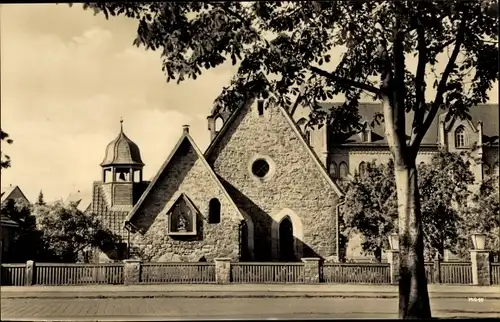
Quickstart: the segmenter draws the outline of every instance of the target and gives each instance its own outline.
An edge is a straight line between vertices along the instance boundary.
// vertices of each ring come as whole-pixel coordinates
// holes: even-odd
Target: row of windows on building
[[[329,171],[332,178],[337,179],[344,179],[348,177],[349,171],[346,162],[342,161],[337,168],[337,163],[333,161],[330,164]],[[487,163],[483,163],[483,175],[489,175],[493,174],[495,175],[499,175],[499,162],[495,162],[492,169]],[[363,177],[366,172],[366,163],[363,161],[359,164],[358,171],[359,176]],[[421,161],[420,165],[424,165],[425,163]]]
[[[464,127],[462,126],[461,126],[456,129],[455,134],[455,147],[460,148],[464,148],[469,146],[468,138],[467,133]],[[305,130],[304,135],[307,143],[311,144],[311,135],[310,130]],[[369,141],[369,134],[367,130],[362,132],[362,141],[365,142]]]

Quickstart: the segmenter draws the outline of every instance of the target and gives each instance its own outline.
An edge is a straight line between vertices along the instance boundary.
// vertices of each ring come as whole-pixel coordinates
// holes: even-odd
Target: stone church
[[[113,255],[103,256],[102,260],[140,257],[146,261],[210,261],[217,257],[226,257],[241,261],[294,261],[304,257],[316,257],[336,261],[340,252],[337,242],[339,203],[344,194],[336,183],[356,175],[363,175],[365,164],[372,161],[387,162],[390,156],[382,125],[369,124],[374,114],[381,111],[381,106],[376,104],[360,104],[359,111],[363,126],[361,133],[355,133],[342,142],[333,139],[328,125],[316,130],[306,127],[308,110],[297,110],[294,118],[280,105],[265,110],[263,101],[253,100],[232,113],[212,113],[207,119],[212,141],[205,153],[201,152],[185,127],[176,145],[151,182],[142,179],[143,164],[138,146],[125,135],[122,128],[117,138],[107,145],[102,168],[102,181],[94,182],[92,204],[90,210],[98,215],[108,227],[121,236],[123,248]],[[478,183],[498,169],[498,106],[482,105],[471,109],[472,120],[446,119],[445,113],[436,118],[423,141],[417,162],[428,162],[440,147],[453,151],[471,151],[473,156],[471,167]],[[350,247],[347,258],[363,257],[361,250]],[[324,109],[332,107],[325,103]]]
[[[210,261],[217,257],[224,257],[242,261],[294,261],[304,257],[319,257],[329,260],[336,260],[338,255],[337,234],[338,201],[343,194],[305,139],[296,123],[282,107],[264,109],[263,101],[254,99],[230,115],[224,115],[222,128],[215,128],[219,114],[208,117],[212,140],[205,154],[201,152],[190,135],[187,125],[176,145],[151,182],[144,182],[142,176],[143,163],[138,146],[121,130],[117,138],[108,144],[102,166],[102,181],[95,182],[93,188],[93,201],[90,211],[100,216],[106,225],[121,236],[124,248],[117,258],[140,257],[148,261]]]

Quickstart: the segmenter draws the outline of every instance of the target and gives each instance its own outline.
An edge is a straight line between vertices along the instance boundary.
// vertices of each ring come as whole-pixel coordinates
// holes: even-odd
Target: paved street
[[[1,320],[32,320],[43,319],[48,320],[145,320],[184,319],[222,319],[226,318],[253,319],[274,318],[278,319],[323,318],[396,318],[397,299],[359,298],[204,298],[109,298],[105,299],[91,298],[69,299],[65,298],[11,299],[2,298],[1,307]],[[452,299],[439,298],[431,300],[434,317],[466,317],[489,318],[500,317],[500,300],[485,298],[483,302],[470,302],[466,299]]]

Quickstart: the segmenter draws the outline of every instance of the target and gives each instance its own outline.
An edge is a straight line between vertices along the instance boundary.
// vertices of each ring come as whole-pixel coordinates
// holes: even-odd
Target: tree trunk
[[[397,160],[395,171],[397,190],[399,221],[400,257],[399,304],[399,318],[407,319],[416,318],[431,318],[431,313],[424,265],[423,246],[423,234],[421,222],[420,201],[419,193],[417,183],[417,172],[414,159],[413,162],[407,160]]]

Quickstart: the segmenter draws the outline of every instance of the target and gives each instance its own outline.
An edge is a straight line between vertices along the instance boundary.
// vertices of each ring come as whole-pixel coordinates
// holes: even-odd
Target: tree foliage
[[[10,167],[11,165],[11,161],[9,156],[4,154],[3,151],[0,151],[0,169],[4,169]],[[0,130],[0,139],[1,141],[12,145],[13,141],[9,136],[10,135],[2,130]]]
[[[19,227],[15,229],[10,249],[5,260],[11,262],[24,262],[28,260],[55,262],[75,262],[81,259],[82,251],[91,248],[98,247],[102,249],[114,248],[118,241],[118,237],[104,227],[95,215],[82,213],[73,205],[65,206],[61,203],[52,204],[34,205],[26,204],[8,200],[2,207],[2,213],[18,223]]]
[[[379,263],[381,260],[382,250],[387,248],[387,238],[389,234],[395,231],[397,212],[396,189],[393,172],[394,168],[392,161],[388,164],[377,165],[375,161],[367,164],[366,171],[362,176],[357,175],[351,183],[347,186],[345,199],[345,203],[341,208],[344,229],[342,233],[347,238],[353,233],[359,233],[363,236],[362,248],[364,252],[374,254]]]
[[[493,202],[495,196],[491,192],[491,184],[484,185],[481,191],[475,197],[470,209],[467,202],[470,195],[469,186],[475,181],[469,168],[470,164],[466,155],[441,151],[434,155],[428,164],[421,164],[418,170],[420,175],[418,182],[422,215],[425,256],[426,261],[433,260],[437,252],[442,258],[446,249],[456,253],[462,253],[464,248],[459,246],[463,235],[466,240],[470,239],[471,231],[479,229],[483,232],[491,232],[492,218],[498,209]],[[347,238],[352,232],[360,233],[363,238],[362,248],[365,252],[376,254],[376,258],[380,261],[380,249],[387,249],[387,235],[397,229],[397,210],[396,187],[393,173],[395,165],[391,159],[388,164],[378,164],[374,161],[367,164],[366,171],[363,176],[356,175],[353,180],[346,185],[346,202],[342,207],[343,220],[344,226],[343,233]],[[483,216],[489,216],[489,223],[485,225]],[[481,211],[482,216],[472,215]],[[490,210],[482,213],[481,208]],[[489,206],[482,206],[486,202]],[[488,197],[484,197],[484,192]]]
[[[460,234],[460,228],[463,223],[463,215],[467,208],[467,201],[470,195],[469,186],[474,183],[474,178],[469,165],[468,156],[463,154],[444,152],[442,151],[433,156],[430,163],[420,165],[419,170],[419,178],[418,183],[421,199],[421,206],[426,260],[432,260],[438,252],[443,259],[445,249],[456,252],[456,247]]]
[[[1,210],[2,214],[16,222],[20,226],[12,230],[12,235],[10,245],[10,249],[3,260],[9,262],[24,262],[38,258],[39,258],[40,248],[41,233],[37,230],[35,217],[32,214],[32,206],[19,200],[9,199],[1,205]]]
[[[46,204],[44,200],[44,195],[41,189],[37,198],[37,203],[36,201],[35,205],[41,206]]]
[[[487,249],[491,250],[494,255],[500,256],[500,209],[499,202],[500,198],[498,182],[498,176],[494,175],[483,182],[479,188],[475,192],[472,196],[471,201],[472,201],[463,213],[463,223],[460,229],[459,239],[456,251],[465,258],[470,258],[469,250],[474,248],[471,241],[471,233],[483,233],[487,235],[486,244]]]
[[[92,249],[97,247],[103,249],[109,248],[116,244],[118,239],[114,234],[103,226],[98,218],[92,214],[86,214],[82,212],[74,205],[65,206],[61,203],[56,203],[52,205],[42,205],[34,207],[34,215],[36,218],[37,228],[42,234],[41,238],[45,250],[52,261],[75,262],[80,258],[83,251]]]

